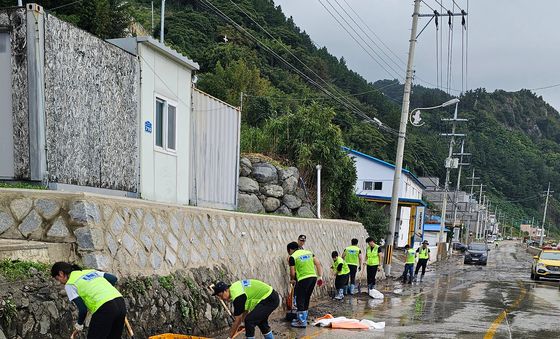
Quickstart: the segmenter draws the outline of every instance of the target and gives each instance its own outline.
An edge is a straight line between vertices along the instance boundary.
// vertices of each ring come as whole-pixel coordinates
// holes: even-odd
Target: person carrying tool
[[[414,276],[414,281],[416,281],[419,270],[422,268],[422,274],[421,272],[420,282],[422,282],[425,274],[427,264],[429,260],[430,254],[430,250],[427,246],[429,245],[429,242],[425,239],[422,243],[421,247],[419,247],[416,251],[417,257],[418,255],[418,260],[415,271]]]
[[[335,288],[337,293],[333,299],[342,300],[344,297],[344,291],[348,283],[350,271],[349,266],[339,255],[337,251],[333,251],[331,257],[332,255],[333,263],[331,268],[335,276]]]
[[[405,252],[405,258],[406,256],[403,277],[403,283],[407,283],[407,276],[409,276],[408,279],[408,283],[410,284],[412,283],[414,266],[416,256],[416,252],[407,244],[404,248]]]
[[[69,299],[75,304],[78,309],[78,318],[74,328],[74,334],[84,329],[84,323],[88,310],[92,315],[87,337],[89,339],[120,339],[124,328],[126,313],[126,307],[124,299],[121,294],[114,286],[118,278],[111,274],[91,269],[83,270],[78,266],[65,262],[56,262],[51,269],[51,276],[60,283],[65,285],[65,289]]]
[[[322,276],[322,267],[319,261],[311,251],[300,249],[298,243],[292,242],[287,245],[287,250],[290,257],[289,261],[290,269],[290,278],[292,282],[295,282],[297,276],[297,284],[294,289],[297,305],[297,318],[291,322],[291,326],[305,328],[307,324],[308,311],[310,298],[316,284],[321,287],[323,283]]]
[[[382,260],[382,252],[380,246],[376,244],[372,237],[368,237],[365,242],[369,245],[366,248],[366,268],[368,288],[368,292],[374,288],[376,283],[376,276],[377,272],[381,270],[380,263]]]
[[[290,289],[289,295],[292,295],[292,299],[291,302],[287,302],[288,311],[286,315],[286,320],[291,321],[297,318],[297,304],[296,295],[292,292],[294,291],[297,284],[297,279],[295,279],[296,281],[290,284]],[[302,234],[301,233],[298,237],[297,242],[300,250],[304,249],[303,246],[305,245],[306,239],[306,235]],[[290,257],[288,254],[287,260],[289,266]],[[289,307],[290,305],[291,303],[291,308]]]
[[[255,327],[259,328],[265,339],[273,339],[274,337],[268,319],[271,314],[280,304],[280,298],[277,292],[269,285],[261,281],[254,279],[236,281],[230,285],[220,281],[213,285],[213,295],[223,300],[233,303],[234,311],[234,321],[230,330],[228,338],[233,338],[244,320],[246,338],[251,339],[255,338]]]
[[[342,252],[342,257],[347,264],[350,270],[349,279],[350,277],[349,293],[353,295],[357,293],[355,286],[355,280],[358,269],[360,271],[363,264],[363,261],[360,248],[358,246],[358,239],[355,238],[351,240],[351,246],[346,247],[343,253]]]

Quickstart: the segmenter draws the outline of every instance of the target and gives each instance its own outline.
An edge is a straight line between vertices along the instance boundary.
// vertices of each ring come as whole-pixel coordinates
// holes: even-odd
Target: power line
[[[379,119],[370,117],[366,114],[354,106],[352,107],[353,104],[343,101],[308,76],[292,64],[282,57],[243,27],[214,5],[208,0],[201,0],[202,3],[215,12],[223,19],[233,24],[235,28],[249,36],[266,50],[282,61],[296,72],[321,90],[327,95],[331,97],[354,113],[359,115],[367,121],[375,123],[379,128],[395,134],[399,133],[382,123]],[[318,77],[323,81],[323,78]]]
[[[529,90],[534,91],[536,91],[546,89],[552,88],[560,86],[560,82],[559,84],[556,84],[542,87],[534,88],[529,89]]]
[[[367,50],[346,27],[333,13],[332,11],[325,6],[322,0],[317,0],[321,5],[335,20],[350,36],[380,67],[392,77],[395,77],[395,75],[400,73],[389,65],[388,64],[389,68],[395,73],[392,73],[379,62],[376,57],[375,57]],[[329,5],[345,22],[348,27],[353,30],[356,35],[371,49],[374,50],[365,41],[348,22],[334,7],[328,0],[326,1]],[[397,75],[396,78],[402,80],[402,76]],[[383,58],[379,58],[383,61],[387,64],[387,62]],[[377,55],[375,51],[373,52]]]

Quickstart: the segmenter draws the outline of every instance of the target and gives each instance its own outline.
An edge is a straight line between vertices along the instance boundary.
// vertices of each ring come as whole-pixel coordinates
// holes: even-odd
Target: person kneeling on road
[[[332,254],[333,263],[331,267],[333,272],[335,276],[335,288],[337,293],[333,299],[342,300],[344,297],[344,291],[348,284],[349,276],[350,272],[349,265],[339,256],[337,251],[333,251]]]
[[[232,338],[237,332],[242,322],[244,321],[246,338],[250,339],[255,338],[255,327],[259,328],[265,339],[273,339],[274,337],[268,319],[271,314],[280,304],[280,298],[277,292],[269,285],[261,281],[254,279],[248,279],[234,282],[230,285],[220,281],[213,285],[213,296],[216,296],[223,300],[232,302],[234,307],[234,316],[235,318],[229,333],[229,338]]]
[[[114,286],[118,279],[113,275],[95,270],[91,269],[83,270],[78,266],[65,262],[56,262],[51,269],[51,276],[60,283],[65,285],[65,289],[69,299],[78,307],[78,320],[74,327],[74,335],[78,332],[83,330],[84,323],[88,310],[92,315],[87,337],[89,339],[120,339],[123,331],[126,314],[126,307],[124,299],[121,294]]]
[[[407,244],[404,248],[406,257],[403,275],[403,283],[407,283],[407,275],[408,277],[408,283],[411,284],[412,282],[413,276],[413,272],[416,255],[416,252]]]
[[[322,266],[318,260],[311,251],[300,249],[296,242],[292,242],[287,245],[287,251],[290,256],[289,260],[290,270],[290,278],[293,283],[297,276],[297,283],[294,290],[297,303],[297,318],[292,321],[291,326],[296,327],[305,328],[307,324],[308,311],[310,299],[316,283],[318,286],[322,286]]]

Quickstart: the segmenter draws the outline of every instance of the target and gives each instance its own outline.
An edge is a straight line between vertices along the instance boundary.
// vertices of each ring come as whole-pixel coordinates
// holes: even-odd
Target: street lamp
[[[408,100],[404,100],[406,105],[403,104],[397,147],[393,185],[390,208],[389,231],[387,235],[386,243],[387,249],[386,248],[384,270],[387,275],[390,275],[391,267],[391,261],[392,249],[394,242],[394,237],[395,233],[398,208],[398,202],[400,190],[400,181],[402,168],[402,164],[404,156],[404,146],[406,138],[406,130],[407,120],[410,120],[412,125],[418,126],[413,121],[419,123],[421,122],[420,113],[423,110],[429,110],[446,107],[454,104],[457,105],[460,99],[454,98],[440,105],[426,108],[417,108],[408,113]],[[407,92],[405,87],[405,94],[409,93]],[[416,119],[413,118],[415,115]]]

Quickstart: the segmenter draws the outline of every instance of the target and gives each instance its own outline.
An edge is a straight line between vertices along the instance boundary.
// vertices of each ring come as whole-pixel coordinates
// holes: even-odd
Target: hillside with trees
[[[373,84],[348,67],[344,59],[331,55],[326,47],[316,46],[308,35],[271,0],[166,0],[165,42],[201,64],[197,87],[231,104],[242,107],[242,152],[265,153],[282,163],[299,166],[308,186],[314,186],[314,165],[321,163],[323,167],[325,214],[330,217],[347,218],[363,222],[372,234],[381,235],[387,228],[385,214],[354,196],[353,188],[356,178],[353,164],[340,149],[341,144],[394,163],[396,144],[395,131],[398,127],[403,86],[396,80],[380,80]],[[510,93],[502,91],[489,92],[477,88],[460,96],[460,116],[469,119],[462,131],[467,134],[466,151],[473,154],[471,162],[486,186],[493,204],[513,218],[516,225],[524,218],[542,218],[542,193],[549,181],[560,192],[560,121],[558,113],[540,97],[527,90]],[[138,25],[159,38],[159,1],[155,1],[155,20],[152,28],[151,0],[92,0],[76,7],[73,0],[35,0],[48,8],[60,7],[54,13],[101,37],[114,37],[136,34]],[[419,176],[444,176],[443,164],[447,153],[447,140],[438,135],[449,129],[439,118],[451,116],[451,108],[425,112],[426,126],[409,128],[404,165]],[[410,108],[437,105],[449,99],[449,95],[440,90],[414,86]],[[560,218],[560,203],[553,197],[548,220],[555,229]],[[382,129],[371,121],[374,117],[384,122]],[[14,1],[0,0],[0,5],[12,5]],[[467,168],[462,183],[472,172]]]

